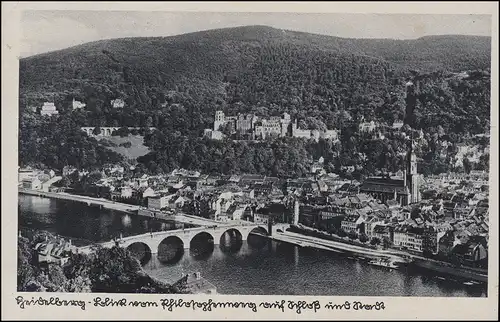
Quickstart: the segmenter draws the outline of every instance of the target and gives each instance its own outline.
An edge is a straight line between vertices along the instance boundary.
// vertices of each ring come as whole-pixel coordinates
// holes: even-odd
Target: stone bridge
[[[242,241],[247,240],[250,233],[254,233],[262,235],[270,235],[268,231],[267,225],[263,224],[250,223],[237,225],[213,226],[201,227],[155,232],[132,236],[121,238],[115,241],[111,241],[98,244],[103,247],[113,247],[117,243],[122,247],[127,248],[135,244],[141,244],[147,246],[146,251],[152,254],[158,254],[160,244],[167,240],[181,242],[184,249],[189,249],[193,239],[198,236],[202,236],[206,238],[207,242],[213,241],[213,245],[220,245],[223,234],[228,232],[235,236],[240,237]],[[290,225],[273,225],[271,234],[275,234],[278,229],[283,229]],[[92,252],[92,246],[79,247],[79,252],[88,253]]]
[[[101,132],[100,133],[101,136],[110,136],[114,133],[113,132],[120,129],[120,127],[100,127]],[[87,133],[88,136],[95,136],[93,133],[95,127],[81,127],[81,130]],[[128,127],[129,130],[134,130],[134,129],[138,130],[142,129],[139,127]],[[153,127],[148,128],[151,130],[155,130],[157,128]]]

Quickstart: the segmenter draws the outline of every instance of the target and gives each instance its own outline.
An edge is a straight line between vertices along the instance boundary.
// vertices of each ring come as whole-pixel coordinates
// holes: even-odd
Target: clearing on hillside
[[[126,137],[115,136],[101,137],[97,137],[98,140],[103,143],[104,146],[109,149],[122,155],[127,159],[131,159],[135,160],[139,157],[145,155],[150,152],[149,148],[143,144],[143,136],[139,135],[132,135],[130,134]],[[130,146],[119,146],[125,143],[130,142]]]

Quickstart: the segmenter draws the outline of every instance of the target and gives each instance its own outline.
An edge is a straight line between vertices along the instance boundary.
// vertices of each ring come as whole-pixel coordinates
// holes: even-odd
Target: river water
[[[407,269],[400,271],[376,267],[327,251],[301,248],[293,245],[268,240],[258,236],[251,236],[249,240],[229,247],[214,245],[213,250],[200,254],[198,249],[186,249],[183,255],[168,263],[162,262],[154,254],[144,267],[151,275],[171,283],[176,281],[185,273],[198,271],[217,288],[217,293],[228,294],[269,295],[273,294],[284,295],[383,296],[471,297],[485,297],[487,294],[485,286],[467,286],[454,281],[438,279],[426,272]],[[19,230],[26,231],[33,229],[46,230],[62,236],[70,237],[75,244],[84,245],[96,241],[110,240],[121,233],[124,236],[152,231],[174,229],[181,226],[172,222],[162,222],[128,215],[114,211],[90,207],[85,204],[30,196],[19,195]]]

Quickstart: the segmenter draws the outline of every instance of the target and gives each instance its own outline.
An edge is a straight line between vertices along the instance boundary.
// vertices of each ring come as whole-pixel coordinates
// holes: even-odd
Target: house
[[[345,231],[346,233],[351,232],[353,232],[358,233],[360,222],[361,216],[359,215],[349,215],[345,217],[344,217],[342,221],[341,222],[341,229]]]
[[[48,192],[53,184],[59,181],[59,180],[63,178],[59,176],[55,176],[44,182],[42,182],[41,187],[42,190],[46,192]]]
[[[158,195],[154,196],[148,197],[148,207],[149,209],[153,209],[160,210],[168,206],[169,202],[169,200],[173,197],[171,196],[161,196]]]
[[[372,232],[372,237],[377,238],[382,241],[383,240],[387,240],[392,242],[392,227],[389,225],[387,225],[378,224],[373,227]]]
[[[423,230],[415,227],[401,226],[395,228],[394,233],[393,242],[394,246],[416,251],[423,252]]]
[[[359,128],[359,132],[372,132],[375,130],[376,126],[375,122],[373,121],[369,122],[366,122],[360,123]]]
[[[185,206],[183,205],[190,200],[187,199],[187,198],[180,196],[176,198],[171,198],[170,201],[171,201],[171,205],[169,205],[173,208],[177,208],[180,209]]]
[[[112,107],[115,108],[122,108],[126,105],[125,104],[124,100],[118,98],[118,99],[111,100],[111,102],[110,102]]]
[[[401,121],[394,121],[392,125],[392,128],[396,130],[398,130],[403,127],[404,123]]]
[[[18,173],[18,182],[20,182],[20,183],[25,179],[26,179],[30,178],[34,176],[34,170],[30,168],[19,168]]]
[[[374,229],[376,226],[381,224],[382,222],[379,218],[375,216],[372,216],[366,220],[365,223],[365,231],[366,235],[370,238],[374,237]]]
[[[86,105],[86,104],[76,100],[73,98],[72,104],[72,108],[73,110],[80,109],[84,108]]]
[[[75,167],[67,165],[68,166],[63,167],[62,173],[63,177],[66,177],[70,175],[76,171],[78,170]]]
[[[259,213],[254,213],[253,216],[253,222],[262,224],[266,224],[267,225],[269,221],[269,216],[265,214]]]
[[[58,115],[59,113],[56,108],[55,104],[52,102],[45,102],[42,107],[40,113],[43,116],[49,116]]]
[[[137,178],[136,181],[137,186],[140,187],[148,187],[149,183],[148,182],[148,177],[145,175],[144,174],[141,178]]]
[[[245,204],[233,204],[228,210],[227,212],[226,212],[230,220],[247,220],[253,218],[253,213],[252,209],[249,205]]]
[[[150,187],[146,188],[142,193],[142,198],[144,198],[151,197],[156,195],[156,192]]]
[[[324,169],[324,167],[323,163],[318,162],[314,162],[311,166],[310,171],[313,174],[322,174],[326,173]]]
[[[72,245],[71,240],[67,242],[63,239],[53,240],[49,241],[46,237],[46,240],[37,244],[36,244],[34,248],[38,255],[38,263],[55,263],[60,265],[64,265],[68,260],[71,253],[76,252],[76,247]]]
[[[175,293],[182,294],[216,294],[217,292],[215,286],[202,277],[200,273],[196,272],[197,273],[186,274],[180,279],[172,285],[172,289],[173,289]]]
[[[120,197],[123,198],[131,198],[133,195],[133,191],[132,187],[128,186],[124,186],[120,188],[121,193]]]
[[[37,177],[33,177],[31,178],[27,178],[23,179],[22,183],[22,187],[26,189],[37,190],[41,189],[42,187],[42,183]]]

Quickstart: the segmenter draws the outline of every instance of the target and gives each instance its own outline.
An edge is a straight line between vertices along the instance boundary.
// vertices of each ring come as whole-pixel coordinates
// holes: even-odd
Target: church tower
[[[417,169],[417,160],[416,155],[413,150],[413,144],[412,142],[410,150],[408,153],[407,162],[407,179],[406,181],[409,188],[410,195],[409,198],[409,203],[417,203],[420,201],[419,184],[419,175]]]
[[[299,221],[299,204],[298,200],[295,200],[294,203],[294,212],[293,223],[294,225],[298,225]]]
[[[404,123],[410,126],[411,130],[410,139],[408,146],[408,149],[406,163],[406,176],[405,185],[409,190],[410,193],[408,203],[416,203],[420,201],[419,182],[417,167],[417,159],[414,150],[413,134],[415,126],[415,116],[414,111],[417,104],[417,92],[415,84],[411,80],[406,83],[406,107]]]

